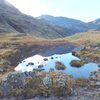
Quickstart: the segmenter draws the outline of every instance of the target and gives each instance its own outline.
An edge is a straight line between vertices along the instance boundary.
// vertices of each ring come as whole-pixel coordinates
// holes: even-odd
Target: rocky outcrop
[[[62,85],[64,87],[66,85],[66,81],[63,75],[61,73],[57,80],[57,84],[61,87]]]
[[[65,96],[70,94],[71,93],[72,85],[71,87],[72,80],[71,82],[71,77],[68,76],[63,73],[55,72],[50,72],[46,73],[48,72],[34,71],[32,72],[12,72],[5,76],[0,80],[0,97],[3,96],[1,97],[14,96],[23,96],[25,95],[26,97],[31,96],[41,95],[42,94],[44,96],[52,95],[54,92],[54,95],[61,96],[65,95]]]
[[[35,75],[34,74],[36,73],[28,72],[30,73],[17,72],[13,72],[11,73],[10,73],[6,76],[0,81],[0,95],[3,96],[1,95],[6,96],[8,96],[15,92],[16,92],[17,89],[22,89],[26,86],[27,82],[27,77],[34,77]]]
[[[100,69],[97,71],[91,72],[90,78],[93,79],[91,81],[91,85],[98,86],[100,86]]]
[[[17,88],[23,88],[25,85],[25,74],[23,73],[14,72],[12,73],[7,76],[2,80],[1,79],[0,86],[0,92],[5,96],[10,95],[13,90]]]
[[[62,72],[52,72],[48,73],[42,72],[23,72],[25,73],[19,72],[14,72],[10,73],[6,76],[0,81],[0,100],[19,100],[24,100],[22,99],[28,100],[34,99],[42,100],[46,100],[50,99],[55,100],[67,100],[65,99],[72,100],[81,100],[85,99],[92,100],[99,100],[100,98],[100,88],[93,88],[95,87],[89,88],[91,87],[90,83],[87,88],[87,85],[85,85],[79,86],[80,83],[76,85],[76,86],[72,87],[74,86],[70,85],[77,82],[73,81],[72,81],[71,77],[70,77],[66,75]],[[96,85],[97,87],[100,77],[100,70],[96,71],[98,72],[92,72],[91,75],[91,79],[92,81],[96,81]],[[86,80],[84,83],[87,84]],[[59,98],[57,97],[60,96]],[[2,99],[1,97],[2,95]],[[72,96],[69,96],[70,95]],[[7,98],[8,97],[10,98]],[[28,96],[28,99],[27,98]]]
[[[2,73],[4,71],[1,67],[0,69],[0,73]]]
[[[44,86],[49,87],[52,85],[52,80],[50,76],[49,75],[45,75],[47,76],[43,78],[43,82]]]

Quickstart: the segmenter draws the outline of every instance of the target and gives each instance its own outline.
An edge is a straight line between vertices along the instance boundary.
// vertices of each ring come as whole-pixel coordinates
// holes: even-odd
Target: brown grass
[[[81,33],[71,36],[65,39],[68,41],[74,43],[78,45],[83,44],[93,44],[100,43],[100,31],[96,31],[90,30],[90,31],[82,33]]]
[[[91,59],[91,61],[100,62],[100,31],[93,30],[89,30],[91,31],[81,33],[71,36],[67,38],[66,39],[66,40],[71,42],[72,43],[76,44],[77,45],[84,45],[85,47],[85,49],[84,50],[76,51],[76,54],[74,54],[84,60],[87,58]],[[97,45],[97,48],[94,46]]]

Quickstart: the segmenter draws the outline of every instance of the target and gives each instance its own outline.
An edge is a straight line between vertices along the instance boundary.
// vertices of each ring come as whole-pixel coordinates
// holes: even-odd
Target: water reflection
[[[74,77],[79,77],[77,78],[81,77],[80,78],[84,77],[85,78],[89,77],[91,72],[96,70],[99,69],[98,65],[95,63],[91,63],[85,64],[79,68],[73,67],[70,65],[70,62],[73,60],[78,60],[80,59],[72,55],[72,53],[68,53],[66,54],[58,54],[60,55],[56,54],[48,57],[43,57],[39,55],[36,55],[32,57],[30,57],[22,61],[23,62],[19,64],[15,69],[16,71],[20,71],[19,70],[24,72],[25,71],[31,71],[38,68],[38,65],[39,66],[43,66],[43,68],[45,71],[49,71],[51,69],[57,70],[55,67],[55,62],[56,62],[58,61],[63,63],[66,67],[66,69],[62,71],[69,75],[72,75]],[[32,64],[29,64],[30,63]],[[42,67],[39,67],[40,68]]]

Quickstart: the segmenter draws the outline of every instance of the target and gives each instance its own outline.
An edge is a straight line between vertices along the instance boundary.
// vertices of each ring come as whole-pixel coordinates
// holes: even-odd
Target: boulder
[[[100,70],[92,72],[91,71],[90,77],[92,80],[92,82],[93,80],[96,86],[100,86]]]
[[[26,80],[27,77],[26,77],[25,73],[21,72],[14,72],[10,73],[6,76],[0,81],[0,92],[2,92],[3,96],[7,96],[11,94],[13,94],[11,93],[19,89],[23,89],[27,83]]]
[[[80,66],[84,65],[85,62],[81,60],[72,60],[70,63],[71,66],[76,67],[82,67]]]
[[[4,71],[1,67],[0,70],[0,72],[3,72]]]
[[[62,74],[58,77],[57,82],[58,87],[59,86],[63,86],[63,88],[66,84],[66,81],[64,76]]]
[[[57,61],[55,65],[55,68],[58,70],[65,70],[66,68],[66,67],[62,62],[58,61]]]
[[[46,75],[43,79],[43,85],[47,87],[50,87],[52,84],[52,80],[50,76],[48,75]]]

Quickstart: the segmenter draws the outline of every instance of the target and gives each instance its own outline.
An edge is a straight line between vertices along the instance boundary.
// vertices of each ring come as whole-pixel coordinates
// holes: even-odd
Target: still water
[[[66,69],[62,71],[65,73],[69,75],[72,75],[73,77],[80,78],[87,78],[89,77],[91,72],[99,69],[98,65],[95,63],[91,63],[85,64],[79,68],[73,67],[70,65],[70,62],[73,60],[80,60],[80,59],[72,55],[72,53],[67,53],[65,54],[55,54],[51,56],[45,57],[39,55],[35,55],[31,57],[25,59],[14,69],[17,71],[23,71],[23,72],[27,71],[31,71],[38,68],[38,66],[41,66],[42,65],[44,70],[47,71],[49,71],[51,68],[55,70],[56,71],[57,71],[55,67],[55,62],[59,61],[63,63],[66,67]]]

